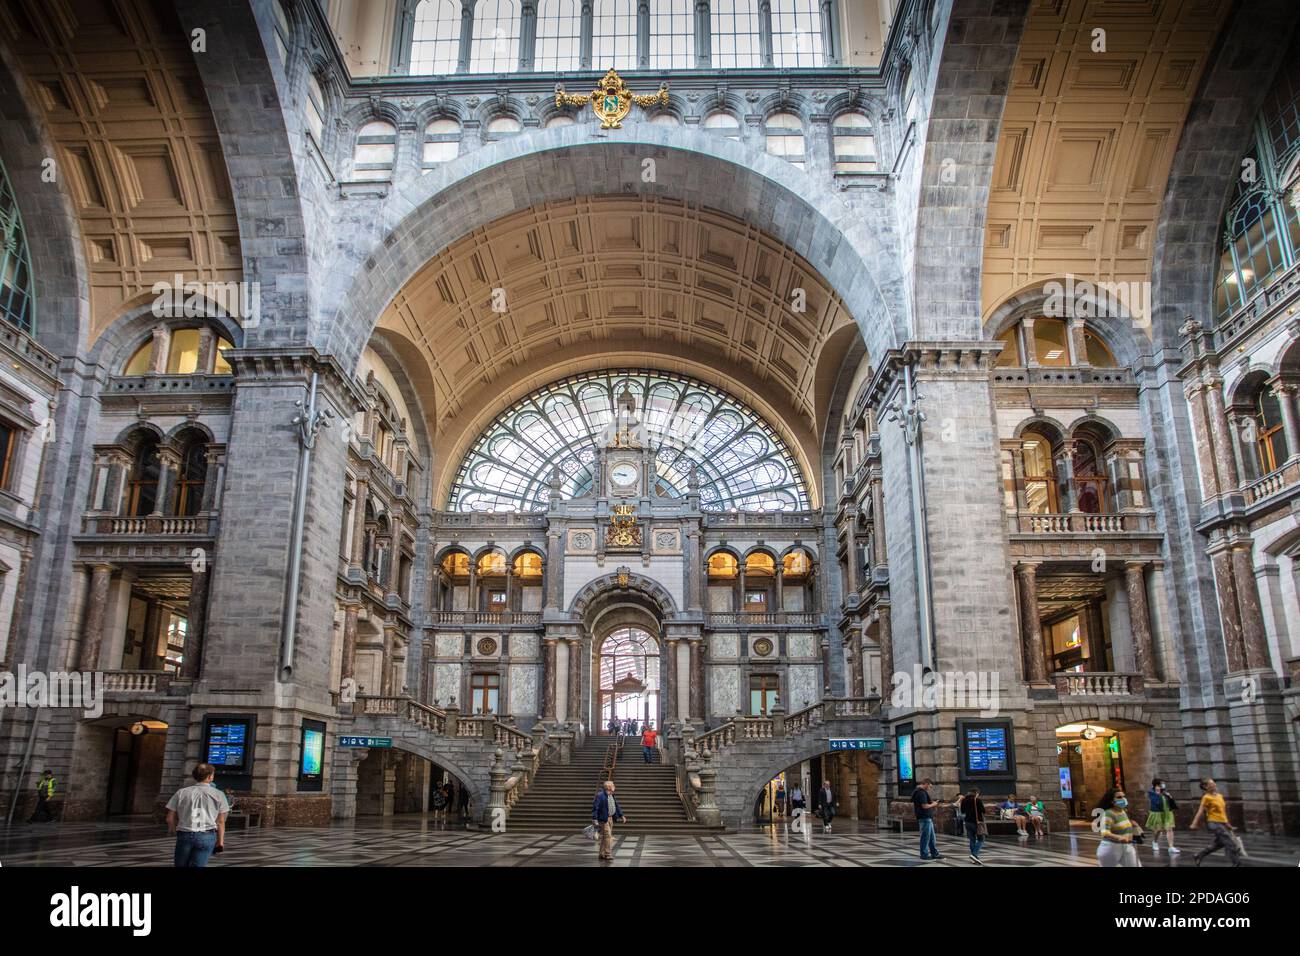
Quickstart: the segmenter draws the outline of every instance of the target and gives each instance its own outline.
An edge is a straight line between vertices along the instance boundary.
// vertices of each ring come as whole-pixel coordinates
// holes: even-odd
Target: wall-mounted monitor
[[[298,788],[299,792],[318,792],[322,790],[323,774],[325,754],[326,726],[324,722],[305,719],[302,721]]]

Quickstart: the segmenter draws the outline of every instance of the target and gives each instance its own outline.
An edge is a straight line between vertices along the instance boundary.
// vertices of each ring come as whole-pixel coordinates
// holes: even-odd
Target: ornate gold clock
[[[667,83],[662,83],[657,93],[648,95],[634,94],[627,87],[625,82],[614,69],[610,69],[596,89],[587,94],[569,94],[557,87],[555,100],[557,108],[585,105],[590,100],[594,112],[602,120],[601,129],[621,129],[621,122],[629,113],[634,103],[644,108],[656,105],[666,105],[668,101]]]

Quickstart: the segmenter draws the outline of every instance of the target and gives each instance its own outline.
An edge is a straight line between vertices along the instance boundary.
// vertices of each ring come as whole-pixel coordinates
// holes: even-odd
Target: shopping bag
[[[598,829],[594,823],[584,828],[583,833],[584,838],[593,842],[599,839]]]

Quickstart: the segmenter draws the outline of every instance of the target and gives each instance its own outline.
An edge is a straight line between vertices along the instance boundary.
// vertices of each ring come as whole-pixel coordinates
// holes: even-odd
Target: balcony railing
[[[1080,366],[1050,367],[1037,366],[1033,367],[1002,367],[994,369],[992,377],[994,385],[1049,385],[1053,384],[1086,385],[1135,385],[1135,379],[1131,369],[1123,368]]]
[[[1136,513],[1102,514],[1079,513],[1055,514],[1020,514],[1009,516],[1010,532],[1024,534],[1105,534],[1155,531],[1153,515]]]
[[[703,521],[706,527],[808,527],[816,524],[820,516],[820,512],[800,511],[775,511],[773,512],[706,512]]]
[[[1244,490],[1247,505],[1253,505],[1282,491],[1300,482],[1300,457],[1287,462],[1280,468],[1247,485]]]
[[[174,675],[161,671],[150,671],[119,670],[103,672],[103,691],[113,693],[146,694],[166,695],[170,692]]]
[[[823,616],[818,612],[776,611],[778,612],[711,612],[706,615],[706,627],[754,627],[776,625],[799,626],[817,626],[823,622]]]
[[[1105,696],[1109,697],[1142,695],[1144,691],[1144,678],[1139,674],[1112,672],[1084,672],[1080,673],[1057,673],[1052,676],[1059,697]]]
[[[214,533],[216,520],[213,516],[179,517],[157,516],[135,517],[105,516],[88,515],[83,520],[83,533],[109,535],[155,536],[205,536]]]
[[[437,625],[458,625],[537,626],[541,624],[541,612],[535,611],[526,612],[516,611],[498,612],[461,610],[463,611],[436,611],[432,613],[433,623]]]

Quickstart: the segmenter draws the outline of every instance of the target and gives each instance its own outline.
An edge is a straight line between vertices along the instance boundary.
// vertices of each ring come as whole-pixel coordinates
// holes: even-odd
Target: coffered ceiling
[[[982,293],[985,316],[1011,295],[1036,282],[1068,273],[1097,282],[1145,281],[1149,278],[1155,229],[1170,168],[1188,110],[1231,0],[1035,0],[1028,17],[1006,102],[988,210]],[[1102,40],[1105,52],[1093,49]]]
[[[378,324],[416,343],[427,359],[433,375],[435,416],[441,432],[454,420],[493,414],[532,376],[532,388],[606,356],[639,354],[638,364],[669,368],[712,368],[714,384],[730,389],[740,380],[753,398],[780,409],[788,427],[815,436],[829,396],[829,375],[818,367],[823,357],[837,369],[853,322],[840,301],[806,262],[777,241],[724,214],[660,198],[641,196],[579,199],[535,207],[492,223],[437,254],[409,281],[385,311]],[[836,354],[822,356],[829,340]]]
[[[0,30],[17,57],[46,120],[56,151],[54,168],[70,193],[80,224],[91,285],[92,340],[114,319],[125,301],[180,272],[187,280],[230,281],[242,278],[239,230],[218,136],[188,42],[168,3],[138,3],[125,0],[5,0],[0,5]]]

